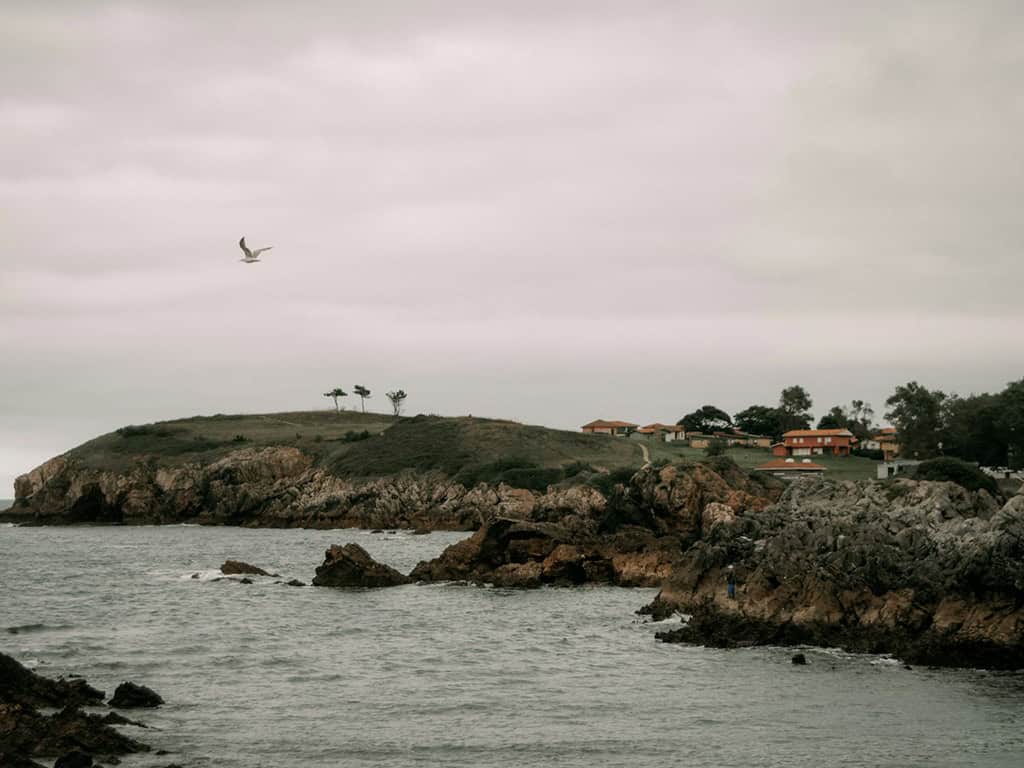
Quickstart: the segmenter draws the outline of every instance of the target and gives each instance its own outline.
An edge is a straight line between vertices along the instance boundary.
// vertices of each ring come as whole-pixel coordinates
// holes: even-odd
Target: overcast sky
[[[617,2],[109,3],[4,0],[0,19],[0,497],[16,475],[98,433],[126,424],[197,414],[325,408],[324,390],[363,383],[378,393],[403,387],[409,412],[486,415],[573,428],[596,417],[670,422],[706,402],[733,412],[753,403],[773,403],[782,387],[799,382],[811,392],[818,415],[837,402],[867,398],[880,414],[893,387],[910,379],[959,393],[997,390],[1024,374],[1024,27],[1017,2]],[[244,234],[251,246],[274,245],[262,264],[242,265],[236,241]]]

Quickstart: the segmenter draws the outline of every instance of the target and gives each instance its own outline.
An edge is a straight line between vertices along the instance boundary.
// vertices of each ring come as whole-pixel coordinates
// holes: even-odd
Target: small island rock
[[[150,708],[162,705],[164,701],[161,696],[148,687],[128,682],[123,682],[117,688],[108,705],[119,708]]]
[[[316,569],[316,575],[312,582],[316,586],[347,587],[385,587],[411,583],[411,579],[389,566],[377,562],[358,544],[350,543],[343,546],[334,545],[326,551],[324,563]]]
[[[278,577],[280,574],[274,574],[258,567],[242,561],[228,560],[220,567],[221,573],[228,575],[252,575]]]

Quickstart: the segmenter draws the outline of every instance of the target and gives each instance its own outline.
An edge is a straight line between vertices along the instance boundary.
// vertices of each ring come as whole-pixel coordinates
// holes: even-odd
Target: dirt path
[[[639,443],[637,444],[641,451],[643,456],[644,466],[648,465],[651,463],[649,450],[646,445]]]

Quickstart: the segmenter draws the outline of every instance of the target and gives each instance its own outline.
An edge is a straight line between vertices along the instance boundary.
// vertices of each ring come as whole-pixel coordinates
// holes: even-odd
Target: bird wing
[[[253,254],[250,250],[246,245],[244,235],[239,242],[240,247],[248,258],[251,258]]]
[[[274,247],[272,246],[266,247],[255,249],[252,253],[253,257],[257,257],[264,252],[270,250]]]

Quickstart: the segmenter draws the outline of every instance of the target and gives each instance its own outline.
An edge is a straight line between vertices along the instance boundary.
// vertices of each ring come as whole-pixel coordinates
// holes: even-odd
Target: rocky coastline
[[[677,611],[691,616],[684,628],[658,634],[660,640],[723,647],[763,644],[841,647],[849,651],[892,654],[908,663],[1006,669],[1024,669],[1024,495],[1016,495],[1003,504],[984,491],[968,491],[954,483],[899,480],[887,483],[824,481],[792,484],[777,503],[755,515],[741,515],[694,544],[681,556],[654,602],[643,610],[659,619]],[[730,599],[727,588],[731,569],[736,595]]]
[[[587,584],[660,587],[658,597],[642,611],[659,619],[677,612],[691,617],[685,627],[659,634],[659,640],[721,646],[772,644],[839,646],[853,651],[891,653],[912,663],[1024,669],[1024,494],[1004,500],[948,482],[894,480],[885,482],[814,480],[785,485],[775,479],[752,476],[727,459],[642,468],[627,481],[604,492],[583,480],[551,485],[543,492],[483,483],[467,488],[442,473],[408,471],[360,481],[331,475],[295,447],[242,448],[210,464],[167,467],[143,460],[121,473],[94,470],[61,456],[17,479],[15,506],[0,518],[22,524],[113,523],[194,523],[276,527],[472,530],[476,533],[404,575],[389,571],[360,550],[340,546],[330,549],[314,583],[325,586],[385,586],[417,581],[461,581],[515,588]],[[729,571],[736,582],[735,600],[725,591]]]

